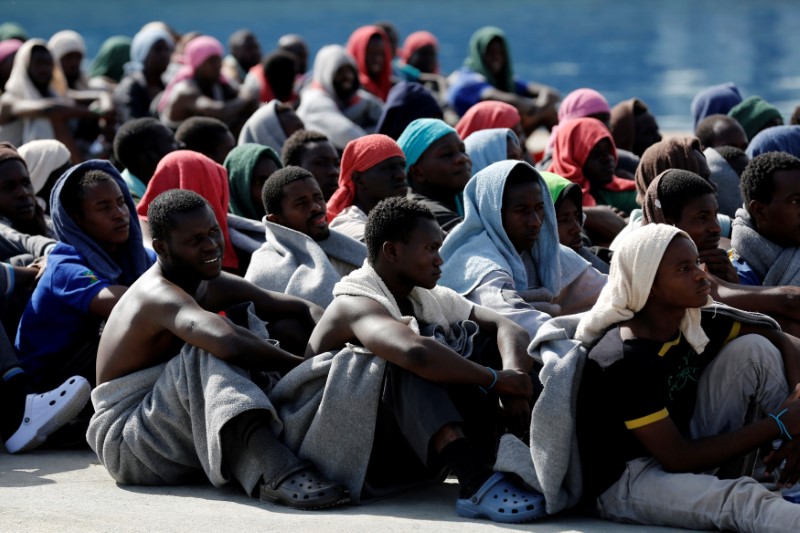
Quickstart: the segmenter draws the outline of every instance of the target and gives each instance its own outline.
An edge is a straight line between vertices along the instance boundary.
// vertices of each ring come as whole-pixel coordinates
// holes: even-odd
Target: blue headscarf
[[[117,170],[110,162],[103,160],[90,160],[70,168],[57,180],[51,193],[50,200],[52,221],[58,240],[73,247],[86,261],[88,266],[100,277],[112,284],[130,285],[134,281],[152,265],[152,260],[143,245],[142,234],[134,203],[127,186]],[[104,251],[102,247],[83,231],[66,211],[61,201],[61,193],[68,180],[83,174],[91,170],[98,170],[110,175],[119,186],[129,210],[129,218],[130,222],[129,237],[124,249],[116,262]]]
[[[729,111],[743,100],[740,94],[737,86],[733,83],[725,83],[706,88],[698,93],[694,98],[691,104],[691,112],[694,118],[694,127],[695,131],[700,121],[709,116],[715,114],[723,114],[727,115]]]
[[[397,143],[405,154],[407,170],[414,165],[429,147],[435,142],[446,135],[452,133],[457,134],[456,130],[441,120],[428,118],[421,118],[415,120],[409,124],[397,140]]]
[[[508,159],[507,154],[507,141],[510,140],[519,147],[519,140],[516,134],[511,130],[507,128],[492,128],[494,129],[479,130],[469,135],[465,141],[466,151],[472,162],[472,174],[474,175],[495,162],[502,161]]]
[[[130,55],[130,62],[125,64],[125,73],[129,74],[143,69],[146,58],[153,46],[160,40],[164,40],[171,49],[175,46],[172,36],[162,27],[152,26],[138,32],[134,37],[131,44]]]
[[[767,128],[758,133],[750,142],[746,150],[747,155],[752,159],[758,155],[768,152],[784,152],[792,155],[796,157],[800,157],[800,126],[796,125],[784,125]]]
[[[454,228],[445,240],[440,252],[444,261],[440,283],[464,295],[472,291],[489,272],[501,270],[512,276],[517,290],[528,289],[527,273],[521,257],[506,234],[502,220],[502,203],[506,181],[512,170],[521,165],[530,170],[540,187],[545,207],[544,219],[538,238],[530,251],[541,285],[556,296],[561,290],[561,249],[558,238],[555,210],[546,184],[538,172],[526,162],[507,160],[492,164],[474,176],[467,184],[464,191],[465,216],[463,222]]]

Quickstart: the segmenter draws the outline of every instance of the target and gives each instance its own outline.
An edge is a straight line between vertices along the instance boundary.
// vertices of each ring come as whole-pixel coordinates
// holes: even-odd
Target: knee
[[[766,338],[757,334],[749,334],[734,339],[724,346],[720,353],[725,353],[725,358],[732,359],[745,363],[751,363],[760,364],[772,367],[778,367],[783,368],[782,356],[779,350]]]

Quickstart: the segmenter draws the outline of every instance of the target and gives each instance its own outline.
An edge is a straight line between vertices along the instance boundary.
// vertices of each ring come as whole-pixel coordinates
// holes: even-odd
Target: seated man
[[[392,196],[406,196],[408,189],[405,168],[405,158],[403,152],[394,140],[385,135],[373,134],[351,141],[344,151],[338,189],[327,203],[327,214],[331,228],[364,243],[364,232],[368,213],[379,201]]]
[[[699,122],[695,130],[695,136],[699,139],[703,149],[725,146],[731,146],[743,150],[747,149],[748,141],[743,128],[736,120],[726,115],[720,114],[715,114],[706,117]]]
[[[154,173],[159,162],[163,157],[177,148],[177,143],[171,130],[151,116],[132,120],[122,125],[114,138],[114,158],[124,169],[121,174],[136,204],[144,195],[147,186]]]
[[[102,324],[128,286],[152,265],[155,256],[142,245],[142,236],[132,199],[124,182],[114,167],[106,161],[93,160],[73,167],[59,179],[53,190],[51,198],[54,225],[59,241],[49,255],[46,269],[22,316],[17,333],[15,345],[23,367],[40,390],[52,389],[73,374],[79,375],[94,383],[94,366]]]
[[[772,286],[789,285],[800,286],[800,226],[797,222],[800,212],[800,159],[785,153],[769,152],[756,157],[750,161],[741,178],[741,186],[744,208],[737,211],[733,226],[731,242],[734,264],[742,284]]]
[[[37,201],[26,163],[13,145],[7,142],[0,142],[0,225],[7,226],[23,234],[54,237],[49,218]]]
[[[541,325],[552,317],[585,311],[592,307],[607,279],[570,248],[559,244],[554,208],[545,181],[529,164],[519,161],[501,161],[486,168],[471,179],[463,193],[467,217],[445,240],[442,250],[444,261],[441,284],[454,290],[476,304],[489,308],[521,325],[533,339]]]
[[[796,531],[800,526],[800,508],[738,470],[727,480],[717,468],[760,447],[771,450],[764,460],[770,473],[786,458],[786,465],[776,477],[781,485],[797,482],[797,436],[800,432],[800,354],[798,340],[779,331],[773,322],[727,307],[716,306],[703,313],[699,308],[713,303],[708,295],[712,289],[691,239],[681,230],[665,224],[650,224],[627,235],[613,256],[609,281],[593,309],[581,319],[575,337],[590,349],[581,378],[577,407],[577,433],[583,474],[585,502],[605,519],[683,528],[746,531]],[[766,413],[775,414],[744,426],[751,398]]]
[[[265,392],[250,379],[260,370],[285,372],[300,363],[303,347],[321,309],[297,298],[267,292],[221,270],[223,238],[212,209],[202,197],[190,191],[170,190],[155,198],[149,207],[148,218],[159,262],[134,283],[109,318],[100,341],[96,371],[98,387],[93,394],[95,410],[86,438],[117,483],[159,485],[184,483],[204,473],[213,484],[221,487],[233,476],[251,496],[257,488],[260,499],[302,509],[326,507],[348,501],[346,490],[321,478],[312,465],[296,458],[274,435],[282,427]],[[263,324],[250,309],[245,313],[230,307],[247,301],[260,317],[272,320],[269,325],[274,341],[270,342]],[[217,314],[227,309],[228,317]]]
[[[320,451],[327,470],[347,483],[354,500],[403,485],[438,477],[443,466],[453,470],[461,486],[456,508],[461,517],[484,517],[503,522],[525,522],[545,515],[540,494],[521,488],[505,474],[491,472],[500,429],[498,394],[515,429],[525,428],[530,415],[529,401],[533,391],[529,373],[533,362],[526,352],[528,337],[523,329],[493,312],[472,304],[452,291],[437,286],[442,260],[438,252],[443,234],[429,209],[404,197],[392,197],[378,204],[370,213],[365,236],[370,257],[363,267],[336,284],[335,297],[310,337],[306,356],[314,358],[290,374],[275,395],[286,426],[288,440],[300,433],[303,447],[314,457]],[[334,357],[327,382],[317,378],[311,388],[323,386],[327,403],[314,410],[314,428],[348,426],[348,431],[339,431],[325,444],[326,452],[314,444],[315,434],[295,425],[298,421],[289,404],[302,397],[290,386]],[[498,346],[493,355],[465,338],[476,334],[475,323],[485,334],[490,346]],[[337,373],[336,357],[348,369],[346,377]],[[514,494],[514,501],[501,502],[496,498],[506,492]],[[346,452],[347,465],[338,458]],[[441,332],[442,339],[431,337]],[[365,416],[357,415],[366,407]]]
[[[236,145],[236,140],[224,122],[215,118],[198,116],[189,118],[182,123],[175,132],[175,139],[183,148],[203,154],[222,166],[226,157]]]
[[[329,229],[326,217],[325,205],[320,188],[310,172],[298,167],[286,167],[275,172],[265,182],[262,194],[263,204],[267,214],[264,220],[266,228],[266,242],[254,253],[244,278],[262,288],[303,298],[325,307],[333,300],[333,286],[345,275],[359,267],[366,257],[366,248],[359,242],[343,234]]]
[[[325,201],[329,200],[337,189],[340,170],[340,155],[326,135],[312,130],[299,130],[290,136],[286,141],[281,152],[281,158],[285,166],[297,166],[305,169],[312,173],[322,191]]]

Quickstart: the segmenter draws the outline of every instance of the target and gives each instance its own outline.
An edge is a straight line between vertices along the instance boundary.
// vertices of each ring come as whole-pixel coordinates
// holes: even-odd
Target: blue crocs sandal
[[[456,503],[456,511],[459,516],[470,518],[486,518],[495,522],[506,523],[521,523],[531,521],[547,515],[544,496],[535,491],[523,489],[512,483],[505,473],[495,472],[470,499],[458,499]]]

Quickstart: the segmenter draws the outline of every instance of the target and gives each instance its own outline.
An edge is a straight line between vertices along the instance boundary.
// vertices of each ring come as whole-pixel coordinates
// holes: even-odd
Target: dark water
[[[800,3],[796,0],[639,0],[570,0],[441,0],[437,1],[299,0],[288,2],[237,0],[214,2],[175,0],[101,1],[68,0],[2,0],[1,19],[20,22],[32,36],[47,38],[60,29],[70,28],[83,33],[91,58],[106,37],[118,34],[132,35],[141,25],[152,20],[164,20],[180,31],[198,30],[215,36],[224,42],[234,30],[247,26],[257,34],[266,53],[282,33],[304,34],[313,52],[325,44],[344,42],[355,27],[385,19],[394,22],[402,36],[422,28],[433,32],[441,42],[440,63],[446,74],[462,64],[471,32],[484,25],[496,25],[507,31],[516,72],[520,77],[553,85],[564,94],[578,87],[593,87],[605,95],[611,104],[637,95],[649,104],[664,129],[691,130],[690,101],[697,91],[711,84],[734,81],[745,97],[758,94],[780,108],[787,121],[795,105],[800,104]]]

